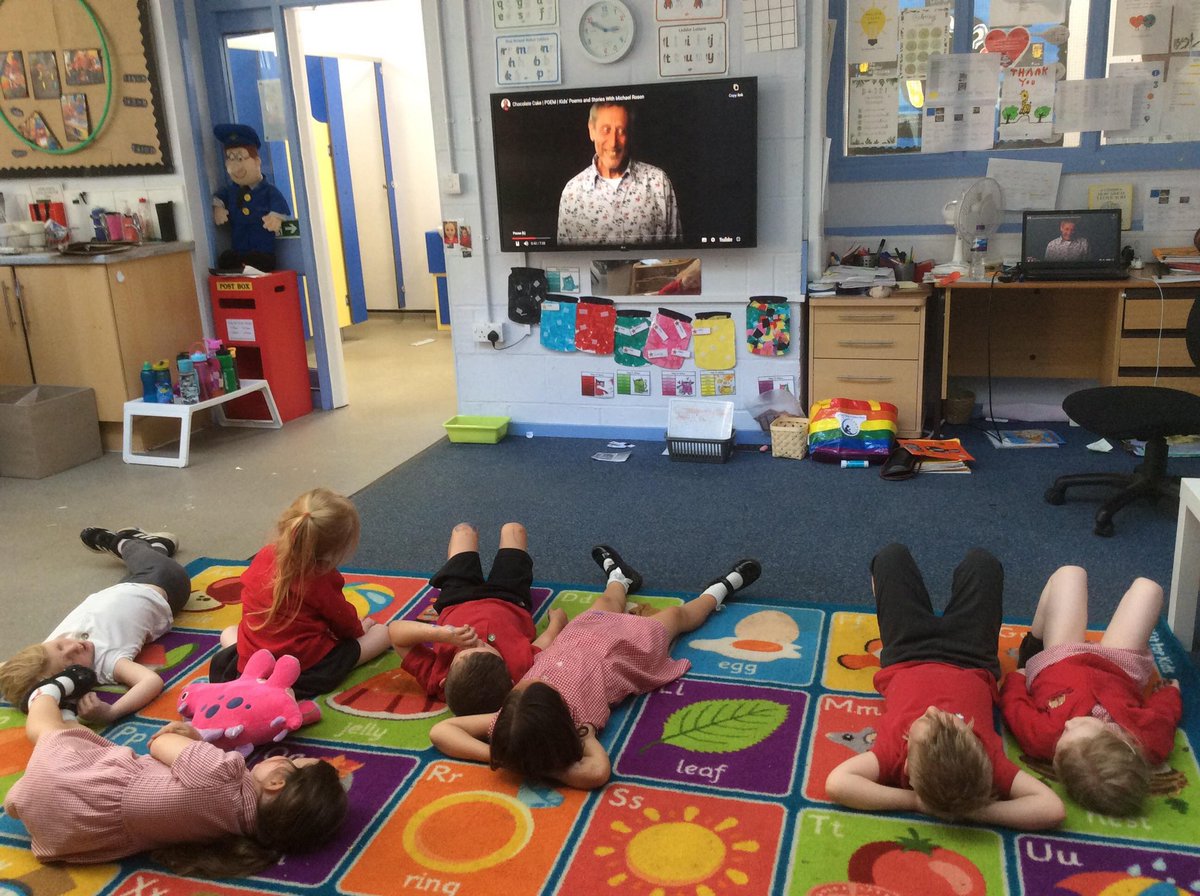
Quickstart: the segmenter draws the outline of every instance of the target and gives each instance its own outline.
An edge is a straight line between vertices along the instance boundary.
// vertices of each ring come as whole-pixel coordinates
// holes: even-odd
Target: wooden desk
[[[1113,281],[1031,282],[1009,284],[959,281],[940,291],[941,335],[940,397],[946,398],[949,376],[988,376],[989,337],[992,377],[1071,378],[1095,380],[1102,385],[1144,385],[1154,383],[1157,368],[1158,384],[1200,394],[1200,371],[1190,362],[1183,344],[1183,329],[1192,303],[1200,296],[1200,283],[1164,285],[1162,295],[1153,282],[1133,279]]]

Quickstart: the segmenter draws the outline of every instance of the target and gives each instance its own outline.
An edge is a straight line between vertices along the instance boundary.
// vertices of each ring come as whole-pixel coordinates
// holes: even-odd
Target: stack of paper
[[[924,473],[972,473],[966,462],[975,460],[962,446],[958,438],[952,439],[899,439],[898,443],[920,461],[919,472]]]

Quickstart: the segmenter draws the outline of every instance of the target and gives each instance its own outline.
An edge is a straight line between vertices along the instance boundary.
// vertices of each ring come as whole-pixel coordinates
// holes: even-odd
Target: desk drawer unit
[[[1160,385],[1200,394],[1200,370],[1192,361],[1185,344],[1185,329],[1188,316],[1194,303],[1200,296],[1200,285],[1190,284],[1179,287],[1165,287],[1161,297],[1157,289],[1136,288],[1126,290],[1119,348],[1118,377],[1122,385],[1146,385],[1155,384]]]
[[[810,319],[809,395],[812,401],[835,397],[865,399],[890,402],[898,408],[898,433],[903,436],[920,436],[924,342],[925,300],[922,296],[911,298],[826,297],[812,299]]]

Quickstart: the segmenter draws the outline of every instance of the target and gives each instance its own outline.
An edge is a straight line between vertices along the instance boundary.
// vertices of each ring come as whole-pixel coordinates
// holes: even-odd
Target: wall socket
[[[485,343],[492,343],[488,335],[494,332],[497,336],[496,344],[503,344],[505,340],[504,324],[500,321],[476,321],[473,326],[473,337],[475,341]]]

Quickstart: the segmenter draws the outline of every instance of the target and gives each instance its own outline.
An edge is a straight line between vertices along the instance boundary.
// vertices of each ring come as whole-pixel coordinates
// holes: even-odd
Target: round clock
[[[599,0],[588,5],[582,15],[579,24],[579,38],[583,49],[593,60],[603,63],[615,62],[624,56],[631,48],[636,30],[636,23],[627,5],[619,0]]]

